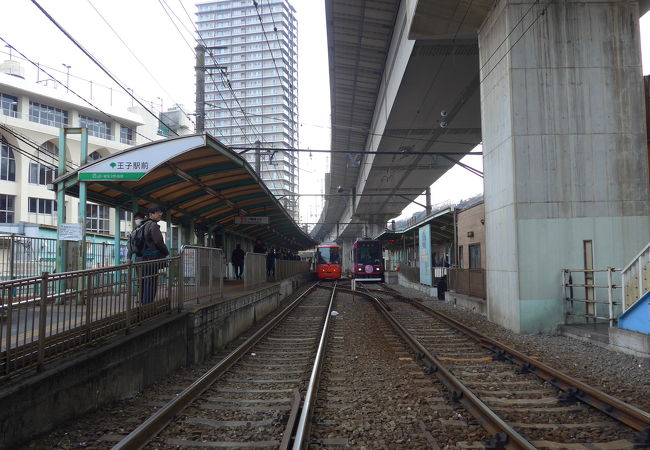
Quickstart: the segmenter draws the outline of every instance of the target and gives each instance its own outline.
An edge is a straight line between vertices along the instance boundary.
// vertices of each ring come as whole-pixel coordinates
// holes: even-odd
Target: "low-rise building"
[[[14,60],[0,64],[0,231],[13,232],[18,229],[27,230],[40,237],[56,237],[58,205],[56,201],[56,193],[48,188],[57,174],[59,147],[59,131],[61,127],[88,128],[88,161],[99,159],[130,147],[162,138],[158,133],[158,120],[139,107],[132,107],[127,110],[119,110],[109,105],[97,105],[100,111],[64,88],[55,89],[25,78],[19,62]],[[87,232],[97,235],[112,235],[116,232],[109,207],[102,205],[88,204],[86,222]],[[68,170],[80,166],[80,135],[68,135],[65,150],[66,166]],[[66,222],[77,222],[79,200],[72,197],[65,197]],[[125,233],[131,229],[131,212],[124,212],[120,232]],[[21,224],[38,224],[38,227],[15,227]]]

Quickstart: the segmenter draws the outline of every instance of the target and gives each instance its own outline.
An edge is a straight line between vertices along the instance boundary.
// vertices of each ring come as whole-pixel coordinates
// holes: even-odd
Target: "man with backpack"
[[[135,262],[140,260],[137,255],[136,234],[140,233],[144,230],[138,231],[143,224],[145,217],[144,213],[138,212],[134,214],[134,225],[131,233],[129,236],[127,244],[127,262],[132,260],[135,255]]]
[[[163,213],[160,207],[155,206],[148,209],[147,219],[141,224],[142,233],[135,233],[135,247],[136,255],[140,257],[142,261],[150,261],[159,260],[169,255],[169,251],[164,242],[158,223],[161,220]],[[158,270],[164,267],[164,261],[152,262],[142,265],[142,281],[141,304],[147,304],[153,302],[157,293],[158,277]]]

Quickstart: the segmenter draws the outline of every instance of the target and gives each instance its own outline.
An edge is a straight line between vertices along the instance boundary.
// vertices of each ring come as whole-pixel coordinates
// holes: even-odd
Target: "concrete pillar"
[[[533,7],[534,0],[499,0],[479,31],[481,79],[481,103],[485,181],[485,222],[487,238],[488,319],[518,332],[552,331],[564,319],[560,268],[584,268],[584,240],[593,240],[594,267],[623,267],[650,239],[648,188],[648,171],[640,47],[638,2],[624,0],[541,2]]]

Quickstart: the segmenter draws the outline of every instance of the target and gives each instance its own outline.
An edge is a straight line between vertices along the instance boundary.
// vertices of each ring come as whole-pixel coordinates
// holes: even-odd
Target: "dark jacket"
[[[231,257],[231,262],[235,265],[244,265],[245,253],[241,248],[237,248],[233,250]]]
[[[169,252],[164,242],[159,224],[152,220],[149,220],[144,224],[145,228],[144,234],[145,238],[143,257],[147,259],[156,259],[168,256]]]

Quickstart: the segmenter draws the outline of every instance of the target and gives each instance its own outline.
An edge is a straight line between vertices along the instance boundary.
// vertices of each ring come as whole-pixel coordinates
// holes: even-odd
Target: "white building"
[[[255,1],[251,0],[217,0],[198,4],[197,24],[202,44],[206,47],[205,106],[205,129],[225,144],[234,147],[288,149],[296,148],[298,144],[297,65],[297,25],[295,10],[288,0]],[[256,150],[245,152],[245,157],[254,168],[259,171],[262,179],[294,218],[298,220],[298,198],[292,195],[298,193],[298,157],[295,151],[260,151],[259,161]]]
[[[140,108],[132,107],[127,112],[104,105],[96,105],[109,116],[95,109],[64,88],[54,89],[23,78],[24,71],[17,61],[6,61],[0,65],[0,231],[16,231],[16,224],[36,224],[41,226],[29,228],[40,237],[55,237],[57,221],[56,193],[47,188],[57,174],[59,131],[60,127],[84,127],[88,129],[88,160],[98,159],[133,146],[161,138],[158,134],[158,121]],[[99,235],[114,235],[114,219],[109,207],[101,205],[89,204],[87,211],[87,232]],[[69,135],[67,139],[66,158],[68,168],[78,167],[80,163],[80,135]],[[77,222],[79,201],[72,197],[66,197],[66,222]],[[125,212],[121,228],[122,232],[130,230],[131,212]]]

